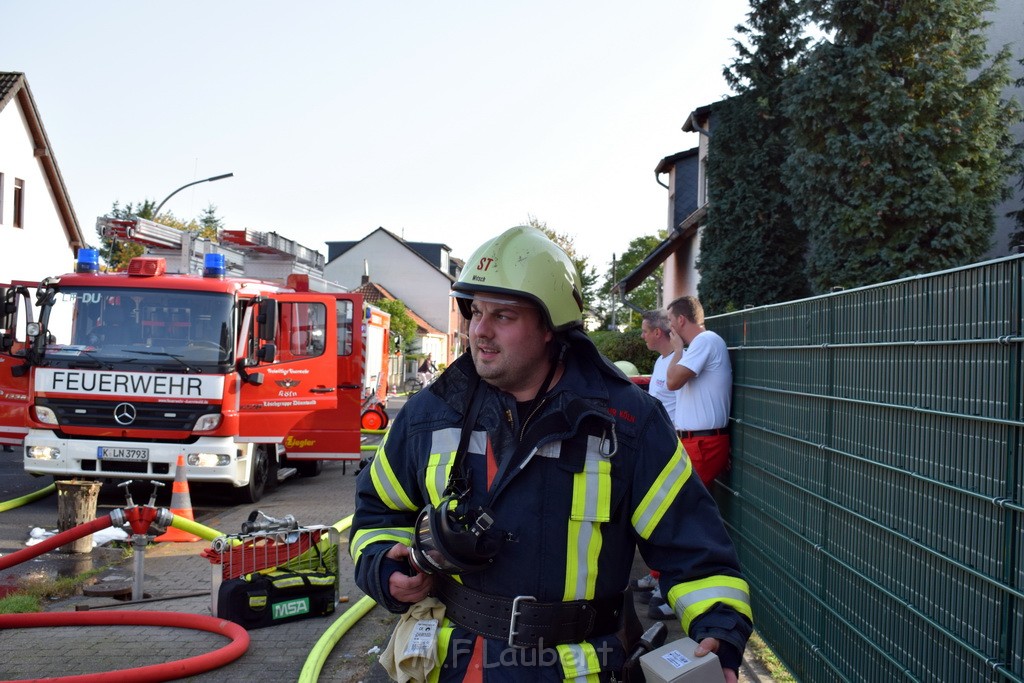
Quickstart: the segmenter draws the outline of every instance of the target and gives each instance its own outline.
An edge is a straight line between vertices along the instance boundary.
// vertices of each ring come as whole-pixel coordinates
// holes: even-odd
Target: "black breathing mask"
[[[473,572],[489,567],[505,541],[503,532],[493,528],[493,515],[489,509],[482,507],[466,510],[459,496],[448,495],[437,506],[427,505],[420,513],[415,524],[413,544],[409,558],[414,568],[423,573],[452,575]]]

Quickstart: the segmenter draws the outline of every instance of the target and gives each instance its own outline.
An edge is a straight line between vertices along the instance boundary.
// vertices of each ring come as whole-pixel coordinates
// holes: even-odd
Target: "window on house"
[[[0,225],[4,224],[3,223],[4,215],[3,207],[4,208],[4,174],[0,172]]]
[[[707,156],[700,158],[698,188],[698,207],[703,206],[707,201]]]
[[[23,228],[24,196],[24,180],[15,178],[13,191],[13,210],[12,225],[16,228]]]

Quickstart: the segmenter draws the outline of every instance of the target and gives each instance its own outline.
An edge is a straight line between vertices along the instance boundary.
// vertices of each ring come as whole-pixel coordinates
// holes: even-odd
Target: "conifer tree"
[[[799,227],[808,234],[808,276],[815,291],[877,282],[976,261],[987,251],[994,228],[994,207],[1006,194],[1012,147],[1008,126],[1015,115],[1014,106],[1000,98],[1009,80],[1008,53],[1004,48],[992,58],[986,53],[984,12],[993,7],[993,0],[811,0],[812,16],[832,38],[811,51],[798,76],[790,80],[785,110],[791,122],[792,147],[784,172]]]
[[[747,25],[735,28],[750,44],[734,41],[739,56],[723,71],[727,81],[738,94],[711,107],[715,125],[709,141],[708,164],[708,220],[701,237],[699,295],[706,310],[713,313],[733,310],[747,304],[759,305],[798,298],[809,293],[803,266],[806,238],[793,219],[780,169],[788,153],[786,134],[787,120],[782,111],[781,86],[807,42],[803,35],[804,22],[796,0],[752,0]]]

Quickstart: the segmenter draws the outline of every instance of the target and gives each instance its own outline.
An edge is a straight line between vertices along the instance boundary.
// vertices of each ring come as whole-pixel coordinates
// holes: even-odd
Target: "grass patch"
[[[72,577],[62,577],[54,579],[34,579],[22,582],[18,589],[0,600],[0,614],[17,614],[43,611],[42,606],[44,601],[65,598],[74,595],[81,586],[108,568],[104,567],[91,570]]]
[[[748,642],[746,650],[759,660],[768,670],[772,680],[778,683],[792,683],[796,680],[781,661],[764,641],[755,630]]]

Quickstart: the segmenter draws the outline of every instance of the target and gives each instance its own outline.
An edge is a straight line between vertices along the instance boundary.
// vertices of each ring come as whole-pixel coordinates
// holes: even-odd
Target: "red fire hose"
[[[207,631],[230,638],[232,642],[217,650],[185,659],[129,669],[45,679],[51,681],[82,683],[118,682],[127,680],[141,682],[174,680],[208,671],[225,665],[239,658],[247,651],[250,640],[248,633],[243,627],[226,620],[196,614],[149,611],[120,611],[101,613],[87,612],[59,612],[0,615],[0,629],[17,628],[117,625],[173,627]]]
[[[0,558],[0,571],[38,556],[46,552],[113,525],[110,514],[79,525],[50,537],[34,545],[15,552]]]
[[[183,613],[147,611],[118,611],[105,613],[85,612],[55,612],[0,615],[0,629],[20,628],[113,625],[156,626],[182,628],[207,631],[225,636],[233,640],[227,646],[202,655],[165,663],[111,672],[52,678],[46,680],[98,683],[129,680],[134,681],[164,681],[187,677],[223,666],[237,659],[247,651],[250,640],[247,631],[242,627],[229,621],[206,616]],[[110,526],[114,523],[110,514],[59,533],[36,544],[0,558],[0,571]]]

